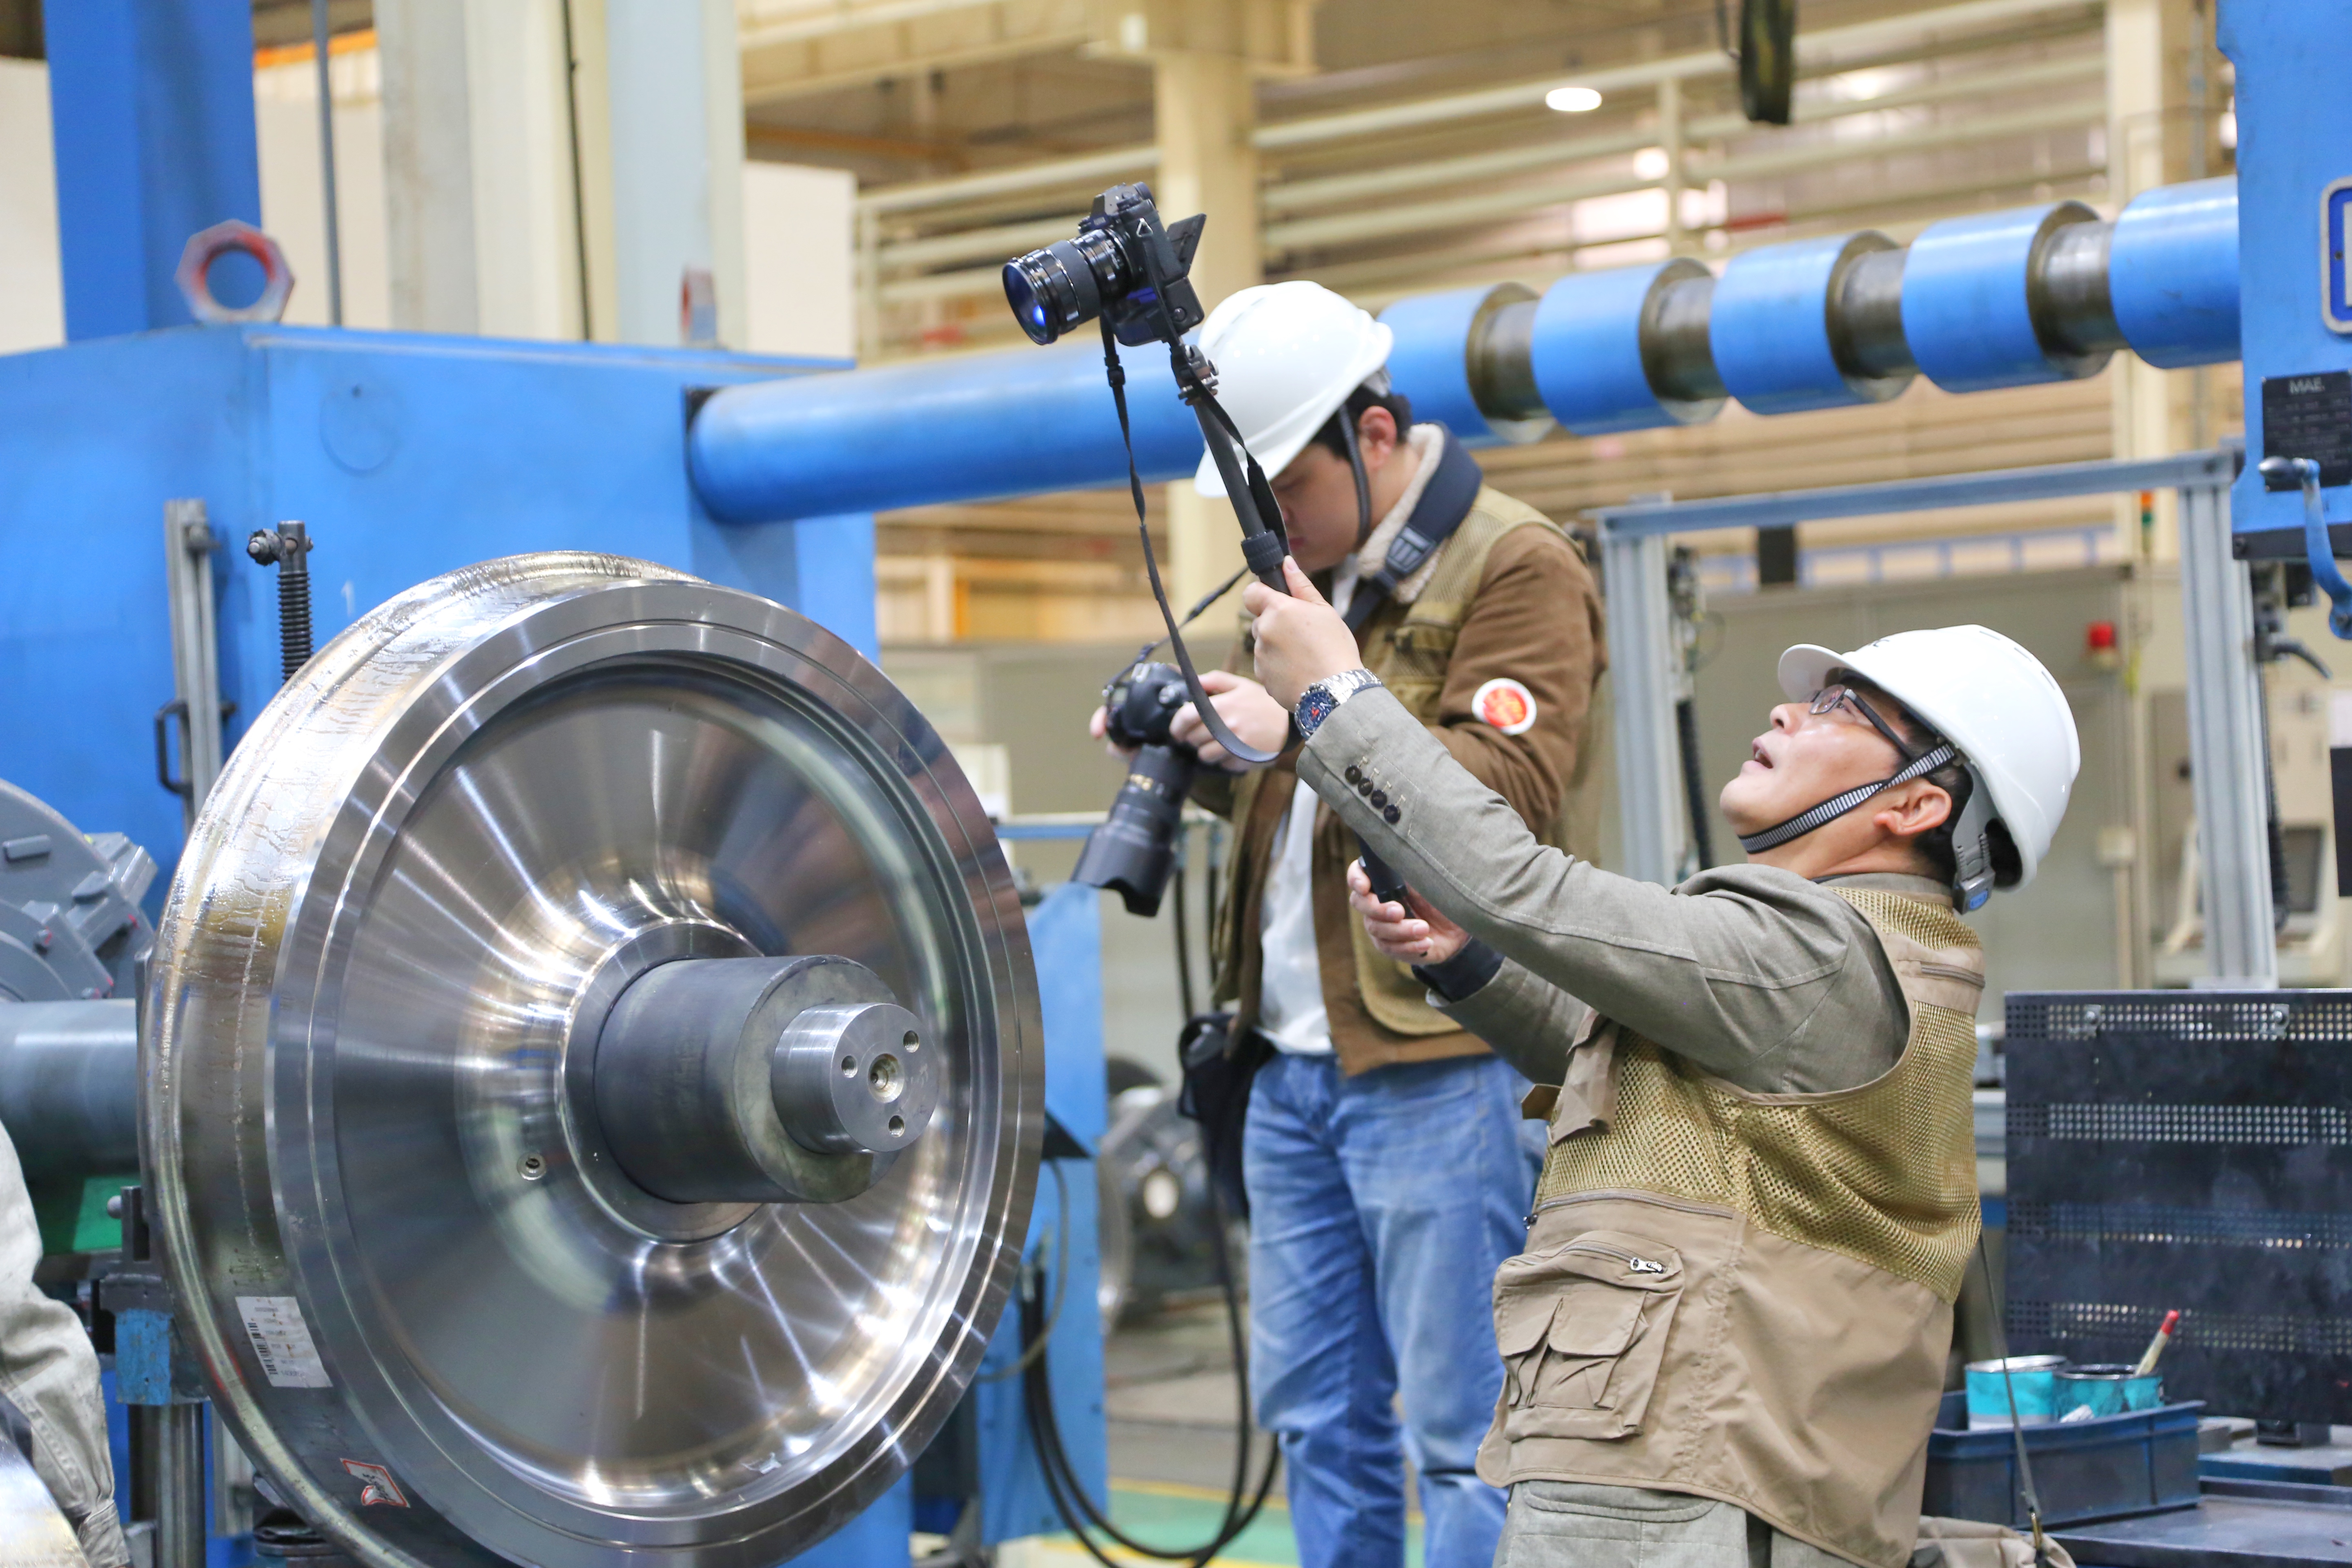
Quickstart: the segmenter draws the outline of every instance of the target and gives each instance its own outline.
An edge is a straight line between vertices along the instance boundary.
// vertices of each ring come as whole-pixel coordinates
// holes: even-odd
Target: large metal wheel
[[[1031,1207],[1042,1124],[1042,1048],[1033,967],[1014,888],[978,801],[936,735],[882,675],[841,641],[789,610],[640,562],[566,552],[499,560],[425,583],[358,621],[301,670],[241,742],[195,826],[162,921],[147,1003],[143,1118],[154,1215],[190,1341],[247,1448],[301,1511],[369,1564],[421,1568],[493,1560],[571,1568],[651,1562],[769,1568],[850,1519],[904,1471],[961,1394],[1000,1312]],[[793,1144],[780,1202],[756,1170],[697,1188],[672,1140],[664,1177],[633,1181],[617,1129],[641,1097],[597,1083],[598,1041],[632,984],[667,963],[742,975],[786,954],[850,962],[770,965],[750,990],[803,1020],[858,1015],[931,1050],[937,1107],[903,1148],[862,1153]],[[689,1012],[666,1005],[632,1072],[659,1064]],[[677,1106],[634,1132],[655,1149]]]

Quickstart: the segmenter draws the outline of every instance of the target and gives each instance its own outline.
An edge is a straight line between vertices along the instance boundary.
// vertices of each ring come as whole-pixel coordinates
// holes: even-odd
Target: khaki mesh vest
[[[1981,956],[1977,938],[1945,907],[1897,893],[1840,889],[1880,939],[1910,1009],[1909,1033],[1896,1065],[1870,1084],[1830,1093],[1774,1095],[1746,1091],[1700,1071],[1654,1043],[1604,1021],[1577,1049],[1612,1052],[1613,1100],[1585,1130],[1555,1128],[1527,1254],[1504,1265],[1496,1285],[1497,1342],[1511,1373],[1479,1466],[1490,1483],[1549,1478],[1654,1487],[1732,1500],[1785,1532],[1875,1568],[1901,1568],[1915,1545],[1927,1436],[1942,1386],[1952,1310],[1979,1230],[1971,1095]]]

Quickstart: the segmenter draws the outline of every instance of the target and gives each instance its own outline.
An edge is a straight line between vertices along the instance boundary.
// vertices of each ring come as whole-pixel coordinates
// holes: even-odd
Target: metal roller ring
[[[146,996],[142,1116],[160,1247],[224,1416],[289,1501],[371,1568],[523,1562],[555,1568],[691,1562],[697,1568],[771,1568],[851,1519],[900,1475],[961,1396],[1004,1302],[1033,1197],[1043,1121],[1038,996],[1015,889],[981,805],[937,736],[880,673],[841,641],[784,608],[641,562],[566,552],[495,562],[434,580],[378,607],[322,649],[257,719],[203,807],[164,910]],[[730,1174],[714,1200],[677,1204],[612,1167],[641,1112],[598,1096],[599,1054],[622,998],[650,976],[784,965],[798,976],[761,1053],[704,1053],[774,1102],[769,1059],[802,1013],[851,1005],[843,1039],[909,1019],[934,1067],[935,1109],[894,1154],[814,1152],[792,1138],[789,1172],[849,1173],[836,1186],[758,1202]],[[919,1084],[903,1079],[896,1112],[908,1121]]]

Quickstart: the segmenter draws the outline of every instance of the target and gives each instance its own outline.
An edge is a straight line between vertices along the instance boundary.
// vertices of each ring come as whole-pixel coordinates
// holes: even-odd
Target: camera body
[[[1173,745],[1171,728],[1175,714],[1189,700],[1182,673],[1174,666],[1160,662],[1138,662],[1113,678],[1104,689],[1107,738],[1125,748]]]
[[[1046,344],[1099,315],[1108,320],[1118,342],[1130,346],[1176,339],[1202,323],[1206,315],[1188,274],[1206,218],[1199,214],[1171,226],[1161,220],[1148,185],[1126,183],[1099,193],[1076,237],[1015,258],[1004,265],[1003,279],[1008,303],[1025,333],[1036,343]]]

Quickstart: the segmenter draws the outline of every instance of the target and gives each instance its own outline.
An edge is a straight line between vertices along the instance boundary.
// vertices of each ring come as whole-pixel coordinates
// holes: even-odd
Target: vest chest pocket
[[[1684,1272],[1678,1252],[1624,1231],[1592,1231],[1549,1251],[1511,1258],[1498,1270],[1494,1291],[1497,1344],[1507,1371],[1503,1396],[1505,1436],[1513,1440],[1530,1437],[1612,1438],[1638,1433],[1656,1384],[1670,1325],[1684,1287]]]

